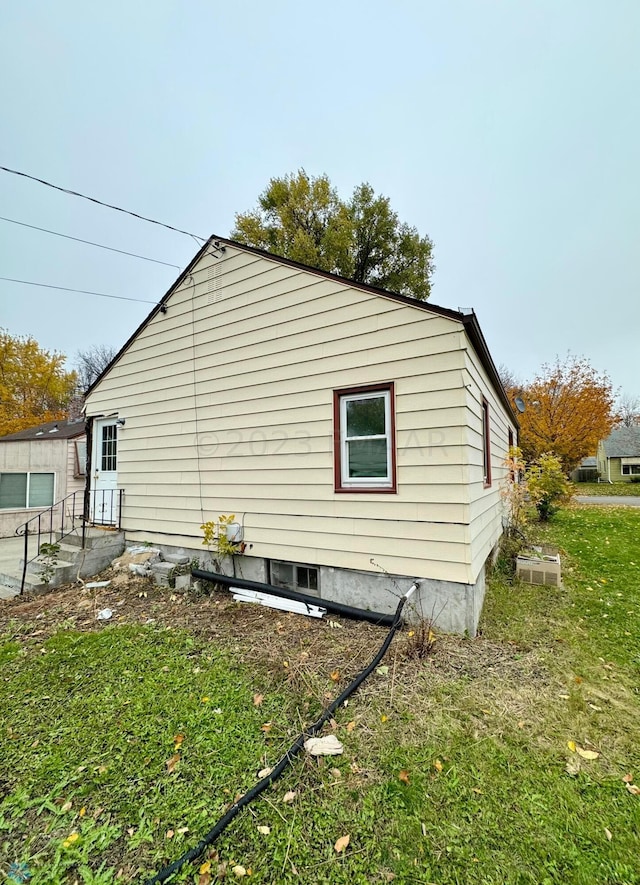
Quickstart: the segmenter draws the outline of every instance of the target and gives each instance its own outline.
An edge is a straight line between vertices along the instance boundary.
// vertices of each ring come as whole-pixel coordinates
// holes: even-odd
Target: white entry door
[[[117,525],[119,521],[119,493],[117,489],[117,432],[118,426],[115,418],[95,419],[93,426],[92,469],[90,504],[90,517],[93,524]]]

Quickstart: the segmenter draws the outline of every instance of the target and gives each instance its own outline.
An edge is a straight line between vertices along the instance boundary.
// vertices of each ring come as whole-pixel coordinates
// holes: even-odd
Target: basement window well
[[[304,593],[319,594],[319,570],[314,566],[278,561],[270,561],[270,584],[286,589],[299,591]]]

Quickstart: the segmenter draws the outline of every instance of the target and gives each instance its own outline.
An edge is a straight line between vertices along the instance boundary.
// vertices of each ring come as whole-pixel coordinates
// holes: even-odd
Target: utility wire
[[[115,295],[71,288],[11,278],[0,277],[0,281],[6,281],[20,284],[46,288],[70,292],[120,300],[151,304],[157,304],[157,302],[130,297]]]
[[[6,217],[0,216],[0,220],[18,225],[35,230],[89,245],[132,257],[159,264],[175,268],[181,270],[179,266],[159,260],[127,251],[83,239],[55,231],[43,228]]]
[[[84,199],[96,204],[103,206],[144,221],[160,226],[164,228],[190,237],[203,243],[208,239],[170,225],[125,209],[115,205],[104,202],[98,199],[76,191],[59,186],[47,181],[17,170],[2,166],[0,166],[0,170],[12,174],[31,180],[58,191]]]

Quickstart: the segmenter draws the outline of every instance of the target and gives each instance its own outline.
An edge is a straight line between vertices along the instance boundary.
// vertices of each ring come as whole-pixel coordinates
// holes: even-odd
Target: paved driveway
[[[615,506],[621,506],[640,507],[640,496],[581,496],[579,495],[574,498],[578,503]]]

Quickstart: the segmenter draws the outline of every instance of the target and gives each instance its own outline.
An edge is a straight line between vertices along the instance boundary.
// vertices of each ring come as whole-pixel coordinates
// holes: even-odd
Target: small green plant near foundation
[[[220,515],[216,521],[212,520],[205,523],[201,526],[204,537],[202,544],[207,547],[213,558],[216,568],[221,571],[223,562],[228,558],[232,558],[236,555],[242,552],[242,545],[230,541],[227,536],[227,527],[235,522],[235,514],[228,515]]]
[[[60,545],[56,543],[42,543],[39,550],[40,576],[42,581],[45,585],[49,584],[55,571],[55,567],[58,562],[58,555],[60,551]]]

